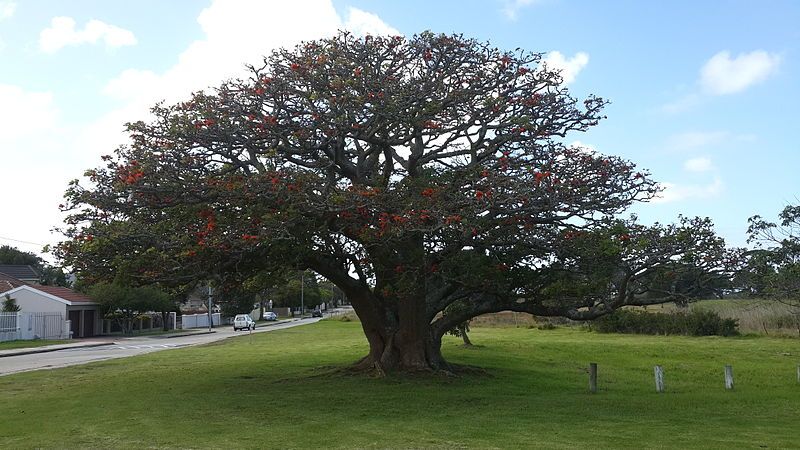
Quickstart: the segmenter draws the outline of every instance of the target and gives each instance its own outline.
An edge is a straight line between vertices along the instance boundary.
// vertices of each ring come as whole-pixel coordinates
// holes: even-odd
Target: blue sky
[[[679,214],[709,216],[730,245],[744,245],[747,218],[755,213],[773,218],[785,204],[800,202],[800,150],[796,136],[800,98],[800,1],[617,1],[535,0],[433,1],[302,0],[292,1],[198,0],[117,2],[85,0],[0,0],[0,242],[35,252],[59,239],[51,230],[62,220],[57,208],[67,182],[99,163],[99,157],[124,142],[122,123],[147,117],[147,107],[159,100],[180,101],[192,90],[215,85],[221,80],[242,73],[242,66],[275,48],[328,35],[343,27],[358,33],[398,33],[409,35],[425,30],[468,35],[507,49],[520,48],[548,53],[548,61],[562,68],[571,89],[577,97],[593,93],[611,100],[607,120],[589,132],[568,138],[603,153],[621,155],[650,170],[666,189],[661,200],[633,208],[644,222],[675,220]]]

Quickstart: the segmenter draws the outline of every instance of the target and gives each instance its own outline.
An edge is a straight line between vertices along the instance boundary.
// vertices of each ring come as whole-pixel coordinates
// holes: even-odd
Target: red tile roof
[[[7,275],[0,273],[0,293],[16,288],[23,285],[26,285],[27,283]]]
[[[68,288],[55,286],[47,286],[38,285],[30,287],[42,291],[65,300],[72,302],[89,302],[94,303],[94,300],[85,295]]]
[[[16,288],[22,286],[26,286],[57,297],[70,302],[85,303],[93,303],[95,301],[85,295],[64,287],[52,286],[33,285],[0,273],[0,293],[2,293]]]

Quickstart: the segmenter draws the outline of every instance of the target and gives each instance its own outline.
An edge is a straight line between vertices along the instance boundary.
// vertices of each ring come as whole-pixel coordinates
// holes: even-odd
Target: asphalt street
[[[260,333],[274,331],[319,322],[320,318],[306,318],[301,320],[260,326],[253,331],[233,331],[231,326],[226,326],[214,328],[214,333],[173,337],[166,335],[146,337],[118,338],[104,340],[114,344],[94,347],[64,349],[56,351],[15,356],[11,356],[0,358],[0,376],[29,371],[58,368],[98,361],[128,357],[152,352],[203,344],[221,340],[236,336],[243,336],[249,333]],[[101,342],[105,339],[92,339],[90,342]]]

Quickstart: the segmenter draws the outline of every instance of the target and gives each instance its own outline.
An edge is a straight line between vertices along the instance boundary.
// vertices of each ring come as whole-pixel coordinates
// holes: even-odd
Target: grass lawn
[[[331,374],[329,368],[349,364],[365,353],[366,345],[358,323],[324,321],[317,324],[232,339],[207,346],[164,351],[136,357],[55,370],[0,377],[0,448],[58,447],[135,448],[533,448],[796,448],[800,443],[800,388],[795,371],[800,359],[800,340],[781,338],[700,338],[595,334],[575,329],[473,328],[472,339],[480,347],[464,349],[456,338],[447,338],[443,352],[450,361],[484,367],[488,373],[451,378],[370,378]],[[589,394],[586,367],[590,361],[599,363],[600,393]],[[667,392],[659,395],[654,391],[653,366],[657,363],[664,367]],[[724,391],[723,364],[734,364],[736,391]]]
[[[50,345],[65,344],[72,343],[76,341],[64,340],[18,340],[12,341],[0,342],[0,350],[5,350],[37,347]]]

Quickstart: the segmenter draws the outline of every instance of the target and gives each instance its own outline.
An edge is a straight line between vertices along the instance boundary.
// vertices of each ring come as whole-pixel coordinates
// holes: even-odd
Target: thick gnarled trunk
[[[375,302],[354,301],[353,305],[361,321],[362,328],[369,344],[369,353],[355,365],[358,370],[374,370],[381,374],[396,372],[450,371],[451,367],[441,355],[441,335],[434,332],[425,315],[424,300],[405,298],[392,308],[381,307]]]
[[[386,329],[380,330],[364,325],[364,331],[370,347],[369,354],[356,364],[356,368],[364,370],[374,370],[380,374],[385,374],[399,372],[430,372],[451,371],[452,367],[443,359],[441,352],[441,337],[432,335],[429,329],[422,336],[411,330],[401,324],[398,329]]]

